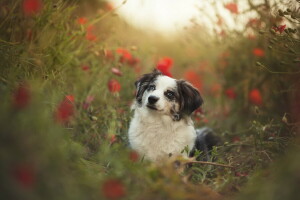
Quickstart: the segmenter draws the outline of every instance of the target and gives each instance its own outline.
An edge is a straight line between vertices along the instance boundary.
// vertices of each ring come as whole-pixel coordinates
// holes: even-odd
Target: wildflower
[[[117,179],[109,179],[105,181],[102,186],[102,192],[105,197],[109,199],[119,199],[125,196],[126,194],[125,188],[121,181]]]
[[[263,101],[262,103],[262,97],[260,91],[258,89],[254,89],[250,91],[249,96],[249,101],[253,104],[258,105],[262,105]]]
[[[139,158],[139,154],[135,151],[131,151],[129,154],[129,159],[133,162],[137,162]]]
[[[129,63],[133,57],[129,51],[125,49],[121,48],[119,48],[115,51],[122,57],[120,57],[119,62],[124,63]]]
[[[91,25],[87,27],[86,35],[86,39],[90,41],[94,41],[98,38],[97,37],[94,33],[94,29],[96,28],[92,25]]]
[[[285,24],[283,25],[282,25],[278,27],[277,26],[273,27],[273,30],[275,30],[275,32],[280,32],[280,34],[285,30],[286,26]]]
[[[122,76],[122,72],[117,68],[113,68],[115,67],[111,68],[111,72],[114,74],[118,76]]]
[[[115,143],[117,140],[117,138],[115,134],[114,134],[110,136],[109,140],[111,144]]]
[[[83,25],[87,23],[87,19],[85,17],[81,17],[77,19],[77,23],[80,25]]]
[[[260,48],[254,48],[252,52],[253,54],[254,55],[258,57],[263,57],[265,54],[264,50]]]
[[[26,16],[31,16],[35,15],[39,12],[41,11],[43,5],[41,0],[24,0],[22,5],[23,11]]]
[[[13,178],[23,187],[28,189],[33,187],[35,185],[36,181],[36,177],[35,172],[33,168],[33,166],[26,164],[20,164],[13,168],[12,174]]]
[[[232,99],[236,99],[237,95],[234,88],[229,88],[225,90],[225,94],[228,98]]]
[[[156,66],[156,70],[157,68],[161,73],[162,71],[162,74],[167,76],[172,77],[172,73],[171,75],[170,70],[172,68],[173,62],[172,58],[166,57],[165,57],[161,59],[157,62]]]
[[[238,14],[238,7],[236,3],[228,3],[223,6],[230,11],[230,12],[234,14]]]
[[[74,96],[70,95],[67,95],[63,101],[61,102],[57,108],[55,115],[56,120],[61,123],[64,123],[68,122],[73,115],[74,113],[74,105],[73,107],[74,100]]]
[[[20,84],[16,91],[14,92],[13,97],[13,106],[18,109],[22,109],[26,107],[29,103],[31,98],[30,90],[28,85],[23,83],[24,84]]]
[[[112,79],[108,81],[108,88],[110,92],[115,93],[120,91],[121,90],[121,86],[119,82],[116,80],[114,79]]]
[[[184,78],[188,81],[195,87],[199,90],[201,91],[202,89],[202,81],[199,75],[193,70],[188,70],[190,71],[186,71],[184,75]]]
[[[84,65],[80,68],[84,71],[89,71],[90,69],[90,67],[86,65]]]

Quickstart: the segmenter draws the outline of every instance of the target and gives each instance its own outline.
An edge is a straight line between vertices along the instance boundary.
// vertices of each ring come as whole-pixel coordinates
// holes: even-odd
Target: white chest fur
[[[145,110],[141,111],[136,108],[134,116],[130,124],[129,131],[129,142],[132,148],[138,152],[141,156],[145,156],[146,159],[156,162],[163,160],[169,157],[169,155],[175,156],[182,155],[187,157],[187,153],[181,153],[186,146],[190,150],[193,148],[196,135],[192,120],[190,119],[177,121],[173,121],[170,116],[150,113],[150,115]]]

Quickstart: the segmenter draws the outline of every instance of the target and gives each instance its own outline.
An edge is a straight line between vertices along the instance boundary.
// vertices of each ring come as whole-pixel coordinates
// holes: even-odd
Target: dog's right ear
[[[154,82],[156,80],[157,76],[162,75],[162,73],[156,69],[154,69],[152,73],[145,74],[135,82],[136,90],[137,88],[136,95],[136,100],[138,104],[141,104],[142,102],[142,98],[144,93],[147,89],[150,83]]]

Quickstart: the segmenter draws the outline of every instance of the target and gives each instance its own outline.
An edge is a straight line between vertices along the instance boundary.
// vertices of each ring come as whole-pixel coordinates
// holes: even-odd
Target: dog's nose
[[[148,103],[150,104],[154,104],[160,99],[158,97],[154,96],[149,96],[148,99]]]

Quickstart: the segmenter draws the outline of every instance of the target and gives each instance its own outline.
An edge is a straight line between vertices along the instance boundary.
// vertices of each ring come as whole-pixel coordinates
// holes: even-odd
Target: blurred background
[[[14,0],[1,0],[0,5],[0,105],[0,197],[4,199],[265,199],[298,199],[300,184],[299,134],[300,118],[300,50],[299,29],[300,17],[298,0],[283,1],[279,0],[138,0]],[[197,163],[191,164],[181,160],[174,163],[166,163],[161,166],[154,166],[128,147],[127,130],[131,115],[130,106],[134,98],[135,90],[134,83],[142,74],[150,72],[156,68],[169,77],[188,80],[199,90],[204,100],[204,105],[192,114],[196,127],[210,126],[222,140],[221,144],[213,149],[211,160],[215,165]]]

